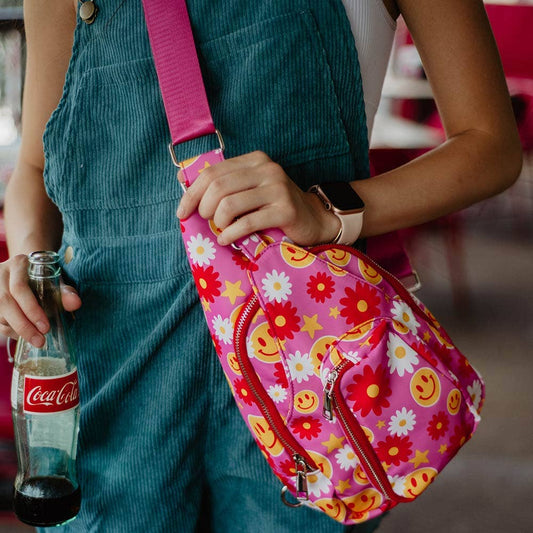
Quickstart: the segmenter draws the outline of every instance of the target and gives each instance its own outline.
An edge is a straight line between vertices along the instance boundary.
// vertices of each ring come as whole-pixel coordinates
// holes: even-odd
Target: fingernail
[[[47,331],[48,327],[48,325],[43,321],[38,321],[36,324],[37,327],[41,333],[45,333]]]
[[[181,219],[182,218],[184,214],[184,210],[180,203],[176,212],[176,216]]]
[[[43,344],[43,337],[39,335],[36,335],[31,338],[30,343],[35,347],[40,348]]]

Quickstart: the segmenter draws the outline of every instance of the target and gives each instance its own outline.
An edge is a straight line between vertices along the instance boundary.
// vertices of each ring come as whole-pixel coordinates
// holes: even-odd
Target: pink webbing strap
[[[145,15],[152,51],[168,121],[173,145],[216,132],[208,104],[185,0],[143,0]]]

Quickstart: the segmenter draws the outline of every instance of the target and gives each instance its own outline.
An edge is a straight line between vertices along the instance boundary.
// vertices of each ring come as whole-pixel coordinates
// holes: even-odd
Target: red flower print
[[[465,442],[468,441],[471,435],[471,430],[467,427],[461,424],[454,427],[454,433],[450,439],[450,444],[447,451],[453,456]]]
[[[398,466],[403,462],[407,462],[411,454],[412,443],[407,436],[402,437],[402,436],[395,435],[393,436],[387,436],[384,441],[378,443],[376,451],[379,459],[387,464]]]
[[[232,254],[232,259],[236,265],[240,267],[242,271],[243,270],[257,271],[258,267],[256,263],[252,263],[248,258],[241,253],[234,251]]]
[[[299,434],[300,438],[305,438],[311,440],[319,435],[322,425],[320,420],[311,416],[306,416],[304,417],[299,417],[293,420],[291,424],[291,428],[295,431],[294,432]]]
[[[292,305],[290,301],[284,302],[274,302],[266,304],[266,314],[271,318],[273,330],[280,340],[289,339],[293,339],[293,333],[299,331],[299,324],[301,320],[297,315],[297,308]]]
[[[324,303],[326,299],[330,299],[334,291],[335,284],[332,277],[323,272],[318,272],[316,276],[311,275],[307,284],[308,289],[307,292],[317,303]]]
[[[372,332],[367,342],[368,342],[369,346],[376,347],[383,339],[385,333],[387,329],[387,325],[384,321],[376,327],[372,329]]]
[[[387,408],[391,406],[387,399],[392,393],[390,386],[389,374],[386,368],[381,365],[377,367],[375,373],[370,365],[365,365],[362,374],[358,374],[353,377],[354,384],[350,384],[347,388],[349,394],[347,399],[354,402],[353,409],[356,411],[361,411],[361,416],[367,416],[372,410],[377,416],[381,415],[383,408]]]
[[[429,423],[427,427],[427,431],[432,440],[437,440],[445,435],[448,429],[449,423],[449,419],[444,411],[441,411],[437,414],[433,415],[432,419]]]
[[[234,381],[234,384],[233,384],[235,392],[239,397],[242,401],[248,405],[252,405],[254,403],[254,399],[253,395],[248,386],[245,380],[241,378]]]
[[[192,265],[192,273],[195,280],[199,296],[210,302],[214,302],[214,298],[220,296],[221,281],[218,281],[219,273],[215,271],[212,266],[204,267],[205,266]]]
[[[274,366],[275,370],[274,373],[275,378],[276,376],[276,384],[278,384],[283,388],[287,389],[289,386],[287,375],[284,368],[282,363],[281,362],[277,362]]]
[[[438,363],[438,361],[434,356],[432,352],[428,348],[426,344],[420,343],[414,343],[411,347],[420,355],[427,361],[432,365],[436,367]]]
[[[359,282],[356,285],[355,290],[349,287],[345,288],[346,297],[341,299],[340,303],[343,307],[340,314],[345,318],[347,324],[351,324],[355,326],[378,315],[379,311],[378,306],[381,300],[376,289]]]
[[[290,478],[295,476],[296,474],[295,462],[290,460],[287,460],[280,463],[279,467],[280,467],[284,475]]]

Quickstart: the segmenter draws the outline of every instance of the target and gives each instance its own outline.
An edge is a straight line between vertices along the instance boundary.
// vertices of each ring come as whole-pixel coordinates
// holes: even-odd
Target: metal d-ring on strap
[[[174,151],[174,147],[173,143],[169,143],[168,147],[173,164],[177,167],[180,168],[180,163],[178,160]],[[222,135],[218,129],[215,129],[215,133],[217,137],[219,144],[219,148],[223,151],[225,150],[225,146],[224,141]]]
[[[283,503],[287,506],[292,508],[296,508],[301,506],[303,505],[303,501],[299,501],[296,503],[290,502],[287,498],[287,494],[290,494],[287,487],[283,486],[281,490],[281,499]]]

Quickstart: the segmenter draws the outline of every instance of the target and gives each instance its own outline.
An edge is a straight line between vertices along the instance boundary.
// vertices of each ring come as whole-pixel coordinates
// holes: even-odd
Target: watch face
[[[328,199],[334,208],[340,211],[362,211],[364,208],[364,203],[348,182],[328,182],[320,184],[320,188]]]

